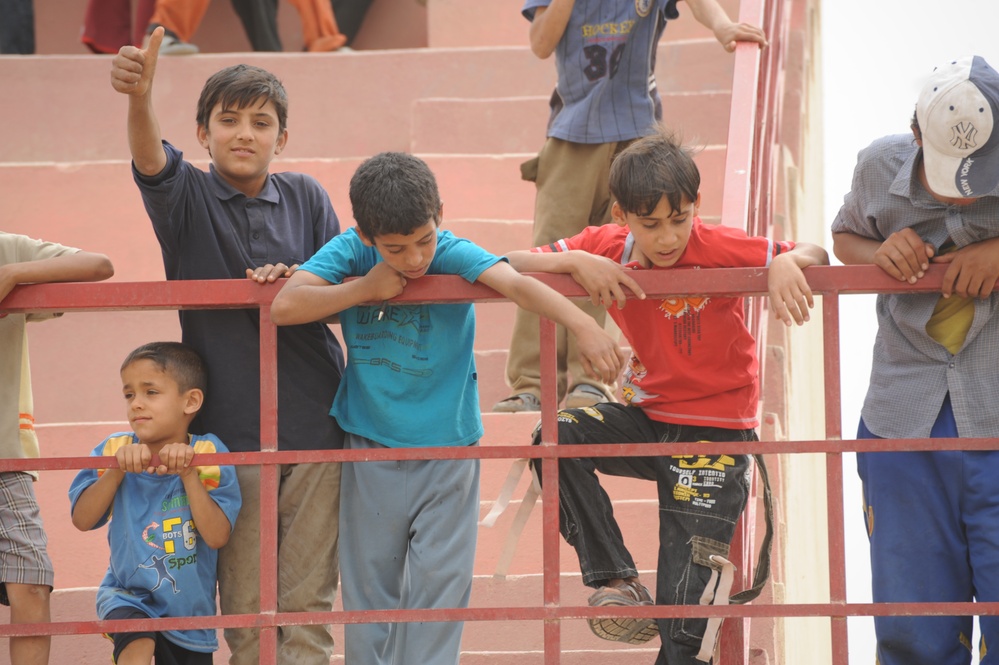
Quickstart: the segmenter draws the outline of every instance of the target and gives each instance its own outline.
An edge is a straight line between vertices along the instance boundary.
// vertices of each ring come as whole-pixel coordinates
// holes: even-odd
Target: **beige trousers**
[[[539,246],[576,235],[588,226],[610,223],[612,199],[608,183],[610,165],[615,155],[630,143],[580,144],[549,137],[537,158],[522,167],[524,180],[535,180],[537,189],[534,224],[533,246]],[[540,357],[539,316],[518,308],[506,369],[506,379],[514,394],[527,392],[540,397]],[[565,397],[570,376],[574,386],[583,383],[593,385],[612,397],[616,389],[586,375],[583,370],[574,338],[561,326],[557,326],[557,388],[559,402]],[[613,331],[617,330],[603,307],[593,305],[588,301],[577,301],[577,305],[600,324]]]
[[[287,464],[279,467],[277,556],[278,612],[310,612],[331,611],[338,585],[338,531],[341,464]],[[223,614],[255,614],[260,612],[260,469],[255,466],[236,466],[242,497],[242,507],[229,542],[219,551],[218,572],[220,606]],[[329,665],[333,650],[333,640],[327,625],[281,627],[278,632],[277,664],[282,665]],[[255,629],[225,629],[224,635],[231,652],[230,665],[257,665],[259,661],[259,631]]]

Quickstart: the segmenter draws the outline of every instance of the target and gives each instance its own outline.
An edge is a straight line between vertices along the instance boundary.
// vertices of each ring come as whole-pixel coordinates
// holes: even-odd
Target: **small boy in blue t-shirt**
[[[434,175],[422,160],[403,153],[382,153],[362,163],[350,182],[350,197],[357,228],[333,239],[295,272],[273,302],[271,317],[279,325],[292,325],[339,316],[348,355],[347,367],[330,412],[347,434],[347,449],[475,445],[483,433],[473,352],[474,314],[472,304],[414,304],[385,302],[402,293],[407,282],[431,274],[459,275],[471,282],[480,281],[523,307],[562,323],[577,336],[588,371],[605,382],[617,378],[625,358],[615,341],[567,299],[537,280],[519,274],[504,260],[440,228],[442,207]],[[348,610],[442,608],[467,607],[471,588],[479,501],[479,462],[472,459],[344,463],[341,489],[340,556],[344,607]],[[454,665],[458,662],[462,622],[430,622],[405,624],[352,624],[345,626],[345,660],[352,665],[397,664]]]
[[[188,427],[204,401],[207,373],[201,357],[189,346],[176,342],[153,342],[131,352],[121,367],[122,386],[132,431],[110,435],[90,455],[116,457],[118,468],[80,470],[69,489],[73,525],[84,532],[109,523],[110,565],[97,593],[97,614],[103,620],[216,615],[217,550],[227,542],[241,505],[241,497],[233,466],[192,466],[195,455],[230,452],[214,435],[189,435]],[[188,665],[210,665],[218,644],[215,629],[202,629],[112,633],[114,663],[174,663]]]

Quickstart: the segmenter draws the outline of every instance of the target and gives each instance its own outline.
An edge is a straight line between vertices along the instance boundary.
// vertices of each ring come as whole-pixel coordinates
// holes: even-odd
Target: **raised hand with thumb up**
[[[127,118],[128,142],[134,166],[140,174],[151,176],[160,173],[167,163],[166,154],[162,145],[159,124],[153,109],[151,90],[161,44],[164,37],[164,27],[158,27],[151,33],[144,49],[129,45],[123,46],[112,60],[111,83],[114,90],[128,96],[129,111]]]
[[[136,96],[146,95],[150,92],[158,58],[160,46],[164,36],[164,27],[158,27],[150,34],[146,48],[140,48],[130,45],[123,46],[112,60],[111,83],[114,90],[121,93]]]

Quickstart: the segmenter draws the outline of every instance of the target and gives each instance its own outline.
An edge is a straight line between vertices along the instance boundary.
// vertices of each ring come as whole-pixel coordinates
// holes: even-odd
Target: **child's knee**
[[[22,584],[6,583],[6,591],[11,605],[11,623],[25,623],[44,622],[49,620],[49,613],[51,588],[46,585]]]
[[[562,444],[577,444],[586,443],[586,437],[580,425],[581,419],[589,417],[585,415],[582,409],[565,409],[558,411],[556,418],[558,431],[558,441]],[[539,420],[532,433],[532,445],[540,445],[542,436],[542,421]]]

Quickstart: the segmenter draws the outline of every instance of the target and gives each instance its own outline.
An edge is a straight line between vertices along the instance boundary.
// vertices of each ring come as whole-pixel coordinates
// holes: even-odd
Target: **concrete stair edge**
[[[254,53],[251,61],[271,70],[282,79],[289,93],[289,143],[285,154],[291,158],[307,150],[314,155],[350,154],[367,155],[384,150],[405,150],[409,145],[410,116],[414,100],[436,97],[497,97],[550,94],[556,77],[552,63],[535,58],[526,47],[484,47],[456,51],[452,49],[424,49],[337,54]],[[107,83],[107,56],[76,56],[0,57],[0,80],[4,81],[7,94],[0,101],[0,114],[20,129],[0,145],[0,162],[63,161],[101,160],[129,154],[124,130],[127,101]],[[228,53],[159,61],[154,101],[164,137],[190,152],[200,149],[194,139],[194,106],[204,80],[221,67],[247,60],[246,54]],[[662,94],[677,90],[713,90],[730,88],[734,60],[715,43],[698,41],[661,43],[659,54],[658,83]],[[63,89],[65,96],[79,100],[73,112],[87,131],[70,144],[46,129],[61,125],[60,106],[22,103],[38,94],[34,84],[41,79]],[[382,99],[385,89],[392,89],[394,104],[385,104]],[[378,132],[357,131],[358,127],[378,127]],[[355,91],[351,96],[339,95],[340,90]]]

